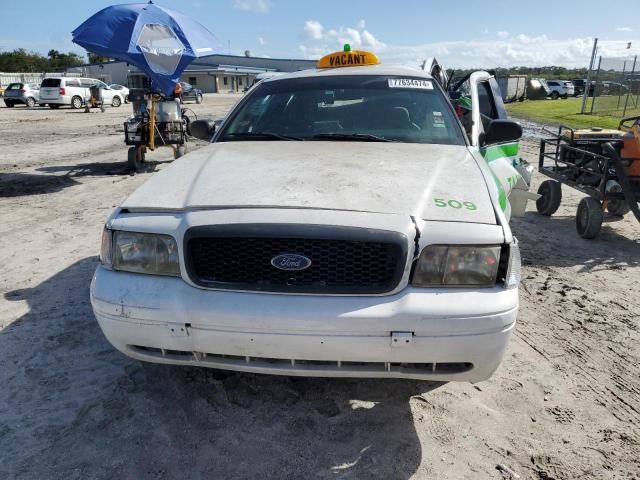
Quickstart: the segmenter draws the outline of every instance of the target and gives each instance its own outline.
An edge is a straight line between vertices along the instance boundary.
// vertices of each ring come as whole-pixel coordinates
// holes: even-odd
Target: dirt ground
[[[230,373],[204,369],[143,365],[116,352],[103,337],[89,306],[89,284],[97,259],[101,229],[112,208],[154,173],[129,175],[121,125],[131,110],[126,106],[88,114],[70,110],[0,108],[0,479],[49,479],[378,478],[497,479],[510,477],[495,468],[503,463],[523,479],[640,479],[640,226],[631,218],[606,224],[598,240],[585,241],[576,236],[573,217],[580,195],[564,188],[564,204],[553,218],[539,217],[531,207],[525,218],[513,220],[513,229],[520,240],[525,264],[518,324],[502,366],[490,380],[476,385],[405,381],[306,379]],[[191,106],[200,115],[221,116],[238,97],[208,95],[203,105]],[[154,170],[162,169],[170,159],[170,151],[162,148],[148,157]],[[523,142],[525,156],[535,162],[537,145],[530,139]]]

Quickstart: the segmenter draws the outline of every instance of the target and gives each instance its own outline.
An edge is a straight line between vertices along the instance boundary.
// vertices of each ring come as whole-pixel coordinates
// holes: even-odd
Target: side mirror
[[[216,127],[214,121],[210,119],[206,119],[202,120],[196,120],[190,123],[190,133],[192,136],[205,141],[210,141],[213,136],[215,132]]]
[[[480,146],[516,141],[520,139],[523,133],[521,125],[511,120],[506,120],[496,119],[491,122],[486,132],[481,134],[479,140]]]

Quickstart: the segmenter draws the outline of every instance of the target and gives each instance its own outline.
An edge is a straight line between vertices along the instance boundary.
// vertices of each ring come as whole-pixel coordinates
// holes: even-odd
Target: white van
[[[111,88],[100,80],[88,78],[60,77],[52,77],[43,79],[41,84],[39,104],[42,106],[49,105],[50,108],[56,109],[63,105],[68,105],[75,109],[82,108],[85,101],[90,98],[90,87],[95,85],[99,86],[102,90],[103,99],[105,104],[109,104],[115,107],[119,107],[125,100],[123,94]]]

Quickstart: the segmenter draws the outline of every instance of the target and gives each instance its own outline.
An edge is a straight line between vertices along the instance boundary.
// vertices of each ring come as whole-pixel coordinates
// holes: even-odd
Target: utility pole
[[[588,71],[587,76],[581,109],[581,114],[585,113],[587,99],[588,97],[591,83],[591,74],[593,67],[597,50],[598,38],[594,39],[593,49],[590,62]],[[594,97],[595,95],[595,85],[594,87]]]

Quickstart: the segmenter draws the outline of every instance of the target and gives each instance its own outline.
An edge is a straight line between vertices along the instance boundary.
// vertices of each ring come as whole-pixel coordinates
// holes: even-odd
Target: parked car
[[[586,84],[586,80],[582,79],[573,79],[572,82],[574,86],[574,96],[578,96],[584,94]]]
[[[607,92],[607,94],[617,96],[621,95],[625,95],[629,92],[629,87],[623,83],[611,81],[604,81],[603,84],[604,88]]]
[[[40,90],[40,98],[39,103],[54,109],[67,105],[75,109],[80,109],[90,97],[90,87],[97,86],[101,88],[104,102],[118,108],[125,100],[124,95],[118,91],[112,89],[102,81],[96,79],[86,78],[58,77],[51,77],[43,79]]]
[[[36,84],[16,83],[10,83],[7,87],[4,93],[4,102],[7,107],[11,108],[18,104],[23,104],[29,107],[34,107],[38,103],[40,87]]]
[[[197,104],[201,104],[203,100],[203,92],[199,89],[186,82],[180,82],[182,89],[182,93],[180,98],[183,103],[189,100],[194,100]]]
[[[346,49],[320,59],[318,68],[271,77],[250,90],[216,129],[213,119],[192,121],[192,135],[212,143],[153,176],[112,213],[104,231],[100,262],[91,285],[91,305],[102,330],[114,347],[137,360],[271,374],[349,377],[395,377],[426,380],[479,382],[488,378],[501,362],[517,318],[520,251],[508,224],[512,213],[524,214],[530,172],[518,159],[521,126],[508,119],[495,78],[485,71],[474,72],[452,91],[457,99],[455,108],[436,77],[422,69],[382,66],[374,53]],[[472,116],[468,135],[458,119],[461,114]]]
[[[574,91],[575,91],[573,83],[571,81],[561,80],[551,80],[546,82],[551,92],[550,96],[553,100],[560,98],[566,99],[570,96],[574,96]]]
[[[584,79],[573,79],[572,82],[574,86],[574,96],[579,96],[584,94],[587,81]],[[588,96],[593,96],[595,89],[595,81],[589,81],[589,87]]]
[[[123,95],[125,103],[129,103],[129,88],[125,86],[118,84],[113,84],[109,85],[109,87],[114,90]]]

